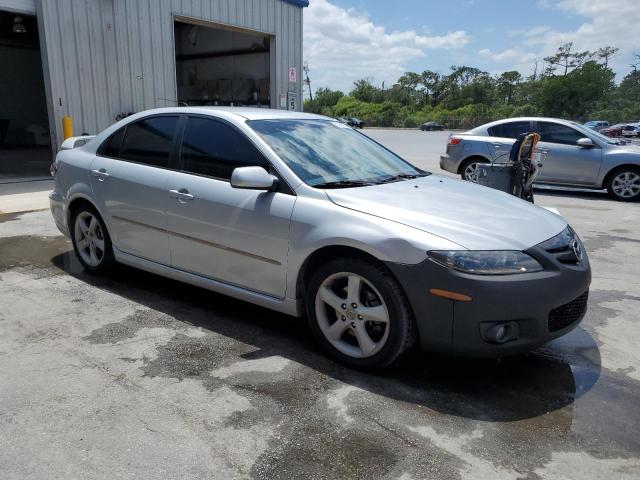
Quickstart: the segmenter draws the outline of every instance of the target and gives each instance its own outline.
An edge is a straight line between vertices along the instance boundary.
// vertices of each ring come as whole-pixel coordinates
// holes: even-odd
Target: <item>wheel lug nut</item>
[[[358,316],[357,314],[357,318],[360,320],[364,319],[363,318],[363,316],[359,314]]]
[[[346,316],[342,315],[344,316],[341,317],[342,321],[346,321]]]
[[[357,302],[356,304],[355,302],[351,304],[351,307],[355,309],[356,307],[357,309]]]
[[[341,307],[343,310],[347,308],[347,304],[345,303],[344,302],[341,306]]]

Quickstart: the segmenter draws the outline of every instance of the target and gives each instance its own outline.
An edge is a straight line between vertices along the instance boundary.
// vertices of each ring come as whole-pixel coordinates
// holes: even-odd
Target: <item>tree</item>
[[[608,67],[609,60],[616,55],[619,50],[620,49],[616,47],[606,46],[597,50],[596,54],[598,58],[604,61],[604,67]]]
[[[373,102],[378,103],[383,100],[383,95],[381,90],[372,84],[370,79],[364,78],[366,79],[361,79],[354,82],[354,88],[351,92],[350,95],[359,100],[363,102]]]
[[[578,68],[593,57],[594,53],[589,51],[577,52],[573,52],[573,42],[569,42],[559,47],[555,55],[550,56],[543,58],[548,65],[549,73],[552,74],[555,70],[556,66],[558,66],[564,70],[564,75],[567,75],[570,68]]]
[[[505,100],[506,104],[511,104],[512,99],[514,90],[518,84],[522,81],[522,76],[519,72],[515,71],[508,71],[502,73],[497,79],[497,83],[501,98]]]
[[[613,80],[615,75],[611,70],[594,61],[588,61],[581,67],[574,70],[563,76],[555,76],[544,79],[538,95],[537,102],[545,115],[578,119],[585,119],[591,108],[606,97],[612,90],[614,86]]]

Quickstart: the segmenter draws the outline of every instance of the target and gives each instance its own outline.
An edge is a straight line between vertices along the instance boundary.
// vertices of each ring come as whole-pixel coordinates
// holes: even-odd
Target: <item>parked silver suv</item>
[[[524,132],[537,132],[542,136],[538,147],[544,154],[545,160],[537,183],[595,189],[607,189],[610,195],[617,200],[628,201],[640,199],[640,146],[621,140],[610,138],[577,123],[558,119],[530,117],[532,118],[513,118],[489,123],[473,129],[463,134],[456,134],[449,138],[446,154],[441,155],[440,167],[447,171],[460,174],[464,180],[477,181],[478,164],[494,161],[500,163],[508,160],[508,154],[517,136]]]
[[[585,315],[591,267],[578,237],[560,216],[501,192],[422,171],[355,130],[327,117],[266,109],[161,108],[136,114],[116,124],[74,149],[82,141],[67,139],[54,165],[55,189],[50,195],[52,215],[61,231],[70,237],[79,260],[88,271],[100,273],[116,261],[186,282],[291,315],[306,316],[318,341],[336,358],[354,367],[386,366],[417,341],[423,348],[476,356],[498,356],[527,351],[572,330]]]

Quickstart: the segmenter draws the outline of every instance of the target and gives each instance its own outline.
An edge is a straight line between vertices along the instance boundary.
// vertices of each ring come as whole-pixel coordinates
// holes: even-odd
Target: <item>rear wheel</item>
[[[111,241],[103,221],[100,216],[94,208],[84,204],[74,211],[72,215],[71,222],[72,228],[70,229],[71,237],[75,252],[79,260],[85,269],[91,272],[100,273],[107,269],[113,262],[113,254]]]
[[[628,168],[623,168],[610,175],[606,186],[610,196],[617,200],[626,201],[632,201],[640,199],[640,169]]]
[[[328,353],[338,360],[353,367],[364,368],[384,367],[392,363],[399,355],[414,343],[415,331],[413,316],[404,292],[398,283],[384,268],[372,261],[355,258],[334,260],[319,268],[312,277],[306,296],[307,315],[314,335]]]
[[[478,179],[479,170],[479,166],[487,162],[482,160],[478,158],[472,158],[464,162],[460,170],[461,179],[475,183],[476,183]]]

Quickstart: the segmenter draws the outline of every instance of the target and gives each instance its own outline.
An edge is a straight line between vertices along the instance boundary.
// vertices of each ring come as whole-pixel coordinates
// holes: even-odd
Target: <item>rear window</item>
[[[175,134],[177,129],[178,120],[178,116],[163,116],[144,119],[127,126],[121,150],[120,158],[153,166],[168,167]]]
[[[122,143],[124,137],[125,127],[119,130],[110,137],[101,147],[98,154],[105,156],[114,158],[118,158],[120,155],[120,151]]]
[[[509,122],[500,124],[489,128],[488,131],[490,136],[516,139],[520,134],[530,132],[530,121],[517,121],[515,122]]]

